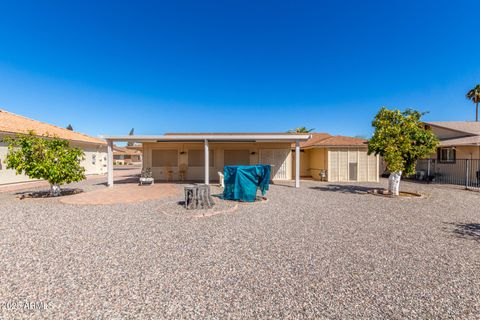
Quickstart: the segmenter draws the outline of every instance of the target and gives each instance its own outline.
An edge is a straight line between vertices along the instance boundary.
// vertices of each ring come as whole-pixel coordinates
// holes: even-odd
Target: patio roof
[[[255,133],[251,134],[245,133],[214,133],[198,134],[188,133],[190,134],[178,133],[176,134],[170,133],[165,135],[130,135],[108,136],[103,136],[104,139],[110,141],[135,142],[202,142],[206,140],[213,142],[261,142],[287,142],[304,141],[308,140],[311,136],[310,134],[300,134],[278,133]]]
[[[205,158],[204,164],[209,163],[209,143],[222,142],[256,142],[291,143],[295,142],[295,186],[297,189],[300,185],[300,143],[311,138],[311,134],[281,133],[170,133],[165,135],[131,135],[109,136],[102,136],[107,142],[107,183],[109,187],[113,186],[113,142],[138,142],[142,143],[149,142],[199,142],[204,144]],[[204,165],[205,177],[205,184],[209,185],[209,165]]]

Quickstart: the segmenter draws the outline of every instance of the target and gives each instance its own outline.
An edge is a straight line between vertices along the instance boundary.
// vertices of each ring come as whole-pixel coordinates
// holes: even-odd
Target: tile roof
[[[143,153],[139,150],[132,149],[125,147],[121,147],[114,145],[113,150],[113,154],[116,155],[140,155]]]
[[[344,136],[336,135],[338,136],[333,136],[327,133],[312,133],[312,138],[304,142],[301,142],[300,145],[301,148],[314,147],[345,146],[367,146],[367,140],[359,138]]]
[[[22,116],[0,109],[0,132],[9,133],[27,133],[32,130],[38,135],[44,135],[57,136],[58,138],[73,141],[106,145],[106,141],[77,132],[35,120]]]
[[[445,121],[441,122],[425,122],[425,123],[430,125],[452,130],[458,131],[470,134],[480,135],[480,122],[466,121]]]

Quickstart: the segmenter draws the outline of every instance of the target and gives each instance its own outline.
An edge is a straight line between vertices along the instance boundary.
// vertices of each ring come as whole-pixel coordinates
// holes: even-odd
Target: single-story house
[[[327,133],[312,133],[311,138],[306,141],[300,143],[300,161],[301,165],[300,174],[303,177],[312,178],[316,180],[325,180],[331,182],[379,182],[379,156],[371,155],[367,155],[368,144],[368,140],[353,137],[343,136],[334,136]]]
[[[114,145],[113,148],[113,152],[114,164],[119,164],[123,165],[132,164],[141,164],[142,162],[142,152],[139,150],[128,147],[121,147]]]
[[[425,126],[430,129],[436,134],[440,141],[440,145],[435,156],[433,155],[438,161],[446,163],[450,162],[454,162],[458,159],[480,159],[480,122],[454,121],[448,121],[444,122],[425,122]]]
[[[440,183],[453,184],[478,187],[480,186],[480,122],[454,121],[448,121],[444,122],[424,122],[425,127],[430,129],[436,134],[440,141],[437,151],[428,158],[417,161],[417,179],[427,179]]]
[[[69,141],[71,145],[82,149],[85,154],[85,158],[81,163],[86,170],[86,175],[98,174],[102,174],[106,173],[107,145],[105,141],[97,138],[42,122],[25,117],[0,109],[0,185],[7,184],[30,181],[28,177],[24,175],[17,175],[14,170],[6,169],[5,159],[8,152],[8,147],[1,140],[6,136],[13,136],[20,133],[27,133],[32,130],[39,135],[52,135]]]
[[[212,180],[219,180],[218,172],[223,172],[224,165],[241,165],[268,164],[272,165],[271,180],[289,180],[293,179],[292,168],[292,155],[291,144],[295,143],[296,149],[300,150],[300,143],[309,139],[311,134],[269,133],[168,133],[163,135],[153,136],[130,135],[122,136],[105,136],[108,146],[108,185],[113,186],[113,142],[134,142],[142,144],[142,162],[143,168],[151,168],[155,180],[165,181],[174,180],[192,180],[203,181],[207,184]],[[300,178],[294,181],[298,188]],[[297,157],[297,163],[301,159]]]

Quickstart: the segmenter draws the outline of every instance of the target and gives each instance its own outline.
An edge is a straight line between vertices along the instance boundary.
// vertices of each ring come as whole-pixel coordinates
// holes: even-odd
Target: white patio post
[[[205,180],[205,184],[208,185],[209,183],[209,147],[208,140],[205,139],[204,143],[205,159],[204,168]]]
[[[299,140],[296,140],[295,151],[295,158],[296,156],[295,163],[295,187],[298,188],[300,187],[300,145]]]
[[[113,141],[109,140],[107,142],[107,183],[108,187],[113,187]]]

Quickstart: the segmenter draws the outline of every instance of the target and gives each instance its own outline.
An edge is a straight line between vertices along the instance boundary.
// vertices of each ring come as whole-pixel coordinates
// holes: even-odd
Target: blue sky
[[[480,80],[480,43],[477,38],[480,25],[476,1],[213,1],[106,1],[0,1],[0,108],[61,126],[71,123],[76,130],[94,135],[109,134],[126,134],[133,126],[138,134],[160,134],[166,132],[283,131],[302,125],[334,134],[371,135],[370,120],[382,105],[401,108],[412,107],[429,112],[427,120],[474,120],[474,105],[464,99],[465,92]]]

